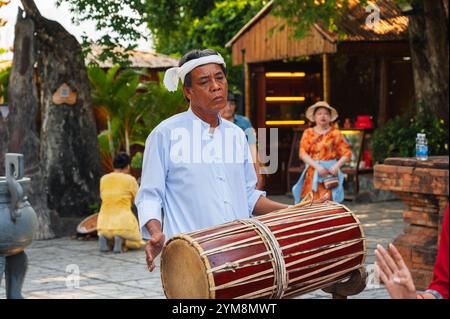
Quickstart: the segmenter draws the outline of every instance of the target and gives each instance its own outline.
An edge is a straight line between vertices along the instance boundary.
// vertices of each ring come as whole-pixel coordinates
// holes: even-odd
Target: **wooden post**
[[[266,103],[265,99],[266,95],[266,88],[265,67],[259,67],[255,69],[255,78],[256,82],[255,93],[255,102],[256,120],[257,128],[261,128],[265,127],[266,113]]]
[[[246,114],[246,81],[247,83],[246,74],[245,51],[245,48],[241,50],[242,65],[241,78],[241,82],[240,87],[241,91],[240,104],[238,108],[238,113],[241,114]]]
[[[245,94],[244,92],[245,100],[245,116],[250,119],[250,84],[249,67],[248,63],[244,63],[245,83]]]
[[[329,102],[330,96],[330,76],[329,61],[329,57],[327,54],[323,54],[322,57],[323,75],[322,73],[323,83],[323,100]]]
[[[387,67],[387,63],[386,58],[382,57],[380,61],[380,71],[379,94],[379,107],[377,125],[379,127],[385,123],[387,118],[388,91],[388,84]]]

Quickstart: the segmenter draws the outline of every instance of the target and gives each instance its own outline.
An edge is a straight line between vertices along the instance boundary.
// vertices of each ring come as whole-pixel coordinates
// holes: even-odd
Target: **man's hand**
[[[165,239],[165,235],[161,232],[156,232],[152,234],[152,238],[148,241],[145,247],[146,257],[147,264],[149,272],[153,271],[155,267],[154,260],[160,253],[164,245]]]
[[[385,285],[386,288],[391,297],[395,299],[417,299],[416,291],[411,274],[404,262],[402,257],[394,245],[390,244],[389,247],[389,252],[384,249],[381,245],[378,245],[376,251],[375,249],[377,271],[379,272],[379,276]]]

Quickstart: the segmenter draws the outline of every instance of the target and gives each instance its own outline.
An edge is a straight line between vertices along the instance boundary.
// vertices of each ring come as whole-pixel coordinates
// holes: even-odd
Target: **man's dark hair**
[[[228,92],[227,99],[228,101],[236,103],[237,101],[236,95],[233,92],[229,91]]]
[[[187,53],[180,59],[179,63],[179,67],[180,67],[187,62],[191,60],[213,55],[219,55],[217,51],[210,49],[198,50],[200,49],[195,49]],[[188,87],[186,88],[191,88],[192,86],[191,72],[189,72],[185,77],[183,86]],[[225,75],[226,75],[226,69],[224,65],[220,65]]]
[[[126,167],[130,164],[130,156],[125,152],[119,152],[115,157],[113,163],[113,167],[116,169],[122,169]]]

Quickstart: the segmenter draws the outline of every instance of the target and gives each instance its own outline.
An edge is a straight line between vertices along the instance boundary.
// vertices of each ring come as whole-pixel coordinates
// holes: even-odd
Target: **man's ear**
[[[185,97],[190,101],[191,99],[191,94],[192,96],[191,90],[192,89],[185,86],[183,86],[183,92]]]

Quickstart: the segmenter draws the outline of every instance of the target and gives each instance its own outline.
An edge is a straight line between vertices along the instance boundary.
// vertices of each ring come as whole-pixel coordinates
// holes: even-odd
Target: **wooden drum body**
[[[343,205],[332,202],[312,204],[298,208],[290,208],[255,218],[235,221],[206,229],[173,237],[166,244],[163,250],[161,260],[161,275],[165,294],[169,298],[289,298],[331,285],[349,277],[352,271],[363,267],[366,251],[365,238],[359,221],[353,213]]]

